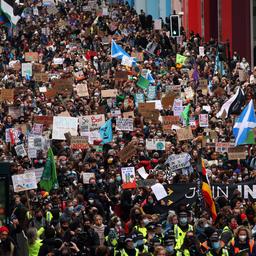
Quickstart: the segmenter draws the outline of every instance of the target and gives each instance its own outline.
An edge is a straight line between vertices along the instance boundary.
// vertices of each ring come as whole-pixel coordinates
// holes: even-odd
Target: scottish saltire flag
[[[112,134],[112,119],[110,119],[106,121],[104,125],[100,127],[99,131],[101,139],[103,144],[110,143],[112,140],[113,135]]]
[[[147,69],[148,70],[144,69],[142,73],[141,71],[141,75],[146,79],[152,84],[156,82],[155,81],[151,73],[151,70]]]
[[[113,40],[112,39],[111,48],[111,56],[112,58],[116,58],[120,60],[122,60],[123,56],[126,56],[130,58],[131,56],[120,46]]]
[[[241,114],[236,121],[234,126],[233,129],[233,135],[234,135],[236,139],[235,142],[235,146],[244,144],[247,138],[250,131],[256,127],[256,122],[255,113],[254,109],[253,100],[251,100],[248,105],[244,108]]]

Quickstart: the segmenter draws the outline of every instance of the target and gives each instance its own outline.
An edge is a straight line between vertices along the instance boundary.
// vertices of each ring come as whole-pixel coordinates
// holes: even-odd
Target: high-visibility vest
[[[134,225],[134,229],[141,233],[142,233],[143,237],[146,238],[147,236],[147,228],[143,227],[140,227],[136,225],[135,227]]]
[[[189,228],[185,231],[184,231],[180,228],[178,224],[175,224],[174,227],[174,234],[176,243],[175,248],[175,250],[179,250],[182,247],[184,240],[185,237],[187,232],[192,231],[193,231],[193,226],[189,224],[188,227]]]
[[[45,218],[48,223],[50,223],[53,217],[52,213],[50,211],[46,211],[46,218]]]
[[[105,240],[107,243],[107,244],[112,246],[115,247],[117,246],[118,242],[116,238],[110,240],[109,237],[110,236],[105,236]]]
[[[125,249],[122,249],[121,252],[121,256],[130,256],[126,253]],[[138,256],[139,254],[139,250],[135,248],[136,252],[135,256]]]
[[[220,249],[223,250],[221,252],[221,256],[229,256],[229,254],[228,250],[223,248],[224,249]],[[209,250],[206,254],[206,256],[213,256],[213,255]]]
[[[231,245],[234,249],[234,253],[237,254],[241,251],[240,250],[238,247],[235,247],[235,242],[233,239],[231,242]],[[249,247],[250,253],[252,253],[254,245],[254,241],[252,238],[249,242]]]

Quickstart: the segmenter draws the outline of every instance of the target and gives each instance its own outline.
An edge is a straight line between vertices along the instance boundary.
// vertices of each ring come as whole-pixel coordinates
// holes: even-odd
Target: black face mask
[[[68,230],[68,226],[62,226],[62,228],[64,231]]]
[[[42,216],[37,216],[36,219],[37,221],[41,221],[42,220]]]

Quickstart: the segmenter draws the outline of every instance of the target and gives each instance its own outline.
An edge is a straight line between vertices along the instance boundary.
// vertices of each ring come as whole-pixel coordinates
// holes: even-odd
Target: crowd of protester
[[[27,1],[20,23],[10,29],[4,26],[0,26],[0,79],[2,88],[10,89],[15,88],[15,94],[13,103],[5,101],[1,103],[0,118],[0,155],[1,161],[11,162],[11,175],[21,174],[30,169],[44,167],[47,150],[37,155],[37,159],[31,159],[27,156],[18,156],[14,148],[18,144],[27,145],[27,138],[33,126],[33,116],[38,115],[56,116],[62,113],[75,117],[105,113],[106,121],[111,117],[111,110],[121,110],[121,113],[134,111],[134,131],[119,131],[115,129],[115,121],[116,117],[112,117],[113,138],[111,142],[103,145],[90,144],[88,148],[81,150],[72,150],[66,140],[51,140],[52,126],[44,126],[43,135],[49,140],[57,165],[58,188],[49,191],[39,188],[15,194],[10,184],[10,221],[0,227],[0,255],[7,256],[51,256],[55,255],[130,256],[145,255],[166,256],[173,255],[182,256],[205,255],[209,256],[224,255],[256,255],[254,236],[256,232],[256,205],[253,200],[245,199],[238,190],[234,191],[231,198],[220,197],[215,199],[217,218],[213,220],[211,213],[205,205],[196,208],[189,204],[174,202],[170,208],[165,200],[158,200],[149,187],[138,187],[134,189],[123,189],[120,168],[125,166],[144,167],[152,179],[164,185],[194,183],[198,177],[198,154],[202,154],[210,183],[234,184],[254,180],[256,172],[255,149],[253,145],[247,146],[247,159],[229,160],[226,153],[216,152],[215,147],[201,144],[207,132],[197,124],[199,114],[208,113],[209,119],[209,129],[215,131],[216,141],[233,142],[232,130],[235,116],[217,119],[216,115],[225,101],[235,94],[237,88],[243,89],[245,96],[245,104],[255,96],[256,69],[251,68],[247,61],[235,52],[231,52],[231,59],[226,55],[222,61],[223,65],[221,72],[215,72],[215,61],[219,43],[213,39],[206,43],[199,35],[192,32],[186,33],[182,27],[180,40],[170,37],[169,20],[162,20],[162,30],[154,30],[154,21],[142,11],[138,14],[128,4],[108,5],[108,15],[99,15],[99,11],[103,5],[102,1],[97,1],[97,8],[94,12],[87,9],[87,1],[59,1],[54,8],[58,11],[49,15],[49,6],[45,6],[39,1]],[[190,104],[190,117],[194,117],[196,124],[192,127],[193,139],[186,141],[178,141],[176,129],[166,132],[161,122],[153,122],[144,118],[138,110],[135,99],[135,93],[146,93],[136,84],[141,69],[150,69],[156,87],[158,100],[166,92],[169,85],[182,85],[179,97],[183,100],[183,106]],[[38,88],[51,89],[53,79],[57,77],[66,77],[81,70],[88,87],[89,97],[79,97],[75,90],[49,97]],[[25,52],[39,52],[39,63],[44,65],[44,73],[50,74],[48,82],[38,82],[32,77],[22,76],[20,69],[14,68],[15,64],[25,62]],[[136,67],[128,68],[121,65],[121,61],[111,57],[111,38],[129,54],[136,51],[143,54],[143,61],[138,61]],[[161,166],[171,154],[179,154],[183,152],[191,156],[191,168],[187,171],[177,170],[170,177]],[[20,131],[18,142],[13,145],[6,141],[6,129],[17,127],[26,124],[26,131]],[[124,163],[120,161],[119,152],[131,141],[136,145],[137,153]],[[165,139],[166,150],[147,150],[145,142],[147,138],[154,139]],[[207,93],[204,94],[191,74],[191,70],[196,70],[200,79],[207,79]],[[110,101],[100,96],[103,89],[117,89],[119,94]],[[122,70],[130,72],[129,80],[119,81],[115,79],[116,72]],[[184,89],[189,86],[194,90],[193,99],[185,99]],[[83,176],[85,172],[96,174],[87,184],[83,184]],[[187,57],[182,66],[176,63],[176,53]],[[19,115],[12,116],[8,110],[11,106],[18,107],[20,111]],[[161,116],[173,115],[172,107],[160,110]],[[65,58],[62,65],[54,65],[53,58]],[[199,56],[199,46],[204,46],[204,56]],[[240,69],[247,77],[241,82]],[[152,44],[157,46],[151,51]],[[137,180],[142,178],[136,173]],[[75,80],[74,87],[80,81]]]

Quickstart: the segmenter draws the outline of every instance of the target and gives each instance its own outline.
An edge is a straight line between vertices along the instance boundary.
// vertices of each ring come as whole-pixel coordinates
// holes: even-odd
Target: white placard
[[[58,116],[54,116],[53,119],[53,124],[52,139],[59,140],[65,140],[65,138],[64,134],[70,132],[71,136],[77,136],[78,122],[78,118],[74,117],[68,117]]]
[[[100,115],[91,115],[79,117],[79,123],[80,133],[83,132],[81,133],[87,132],[98,129],[103,125],[105,124],[105,116],[102,114],[98,114]]]
[[[91,178],[95,178],[95,174],[93,173],[84,173],[82,174],[83,176],[83,184],[89,184],[89,182]]]
[[[146,149],[149,150],[165,150],[165,140],[157,139],[146,139]]]
[[[154,184],[156,185],[151,186],[151,188],[158,201],[166,197],[167,195],[167,193],[163,185],[159,183]]]
[[[17,175],[13,175],[12,178],[14,192],[19,192],[33,189],[37,189],[37,184],[36,177],[34,172],[30,172],[26,173]]]
[[[25,77],[27,76],[25,75],[30,75],[28,76],[32,77],[32,63],[22,63],[22,76]]]
[[[133,125],[133,119],[131,118],[117,118],[116,121],[116,130],[127,131],[132,131],[134,130]]]
[[[122,59],[122,60],[121,64],[125,66],[132,67],[133,63],[133,59],[134,58],[130,57],[124,55]]]
[[[142,168],[137,169],[137,171],[139,174],[143,179],[147,179],[147,178],[149,175],[146,171],[144,167],[140,167]]]
[[[199,46],[199,55],[203,57],[205,55],[204,52],[204,46]]]

